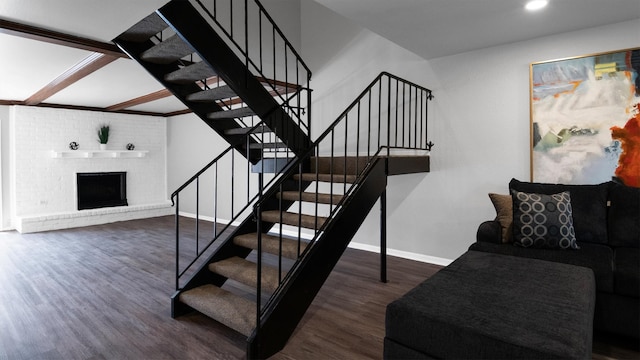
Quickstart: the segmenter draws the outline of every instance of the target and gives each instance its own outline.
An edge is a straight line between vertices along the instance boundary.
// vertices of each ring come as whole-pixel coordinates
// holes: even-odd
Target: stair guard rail
[[[207,18],[213,27],[226,36],[227,43],[240,59],[244,60],[247,70],[266,84],[281,106],[287,109],[289,114],[306,134],[311,138],[311,91],[309,84],[312,74],[310,70],[293,46],[273,20],[259,0],[188,0],[193,3],[206,20]]]
[[[263,133],[255,136],[260,137],[262,147],[258,149],[249,149],[249,138],[246,137],[247,154],[244,158],[234,146],[230,146],[210,162],[172,193],[171,200],[175,209],[175,242],[176,246],[175,285],[176,290],[181,290],[185,282],[193,276],[199,267],[215,250],[214,245],[219,238],[225,239],[227,230],[239,219],[246,218],[252,214],[251,205],[257,201],[264,188],[268,187],[283,174],[278,172],[264,174],[252,172],[252,164],[247,160],[249,151],[260,151],[262,159],[269,155],[278,159],[278,155],[271,153],[270,149],[264,147],[265,137],[272,136]],[[193,217],[193,228],[184,228],[181,224],[181,217]],[[263,122],[258,122],[251,130],[264,126]]]
[[[380,157],[390,157],[395,149],[414,152],[418,155],[426,155],[433,145],[428,139],[427,124],[428,101],[434,99],[431,90],[383,71],[365,89],[327,129],[299,159],[290,163],[283,171],[284,175],[269,187],[254,206],[254,210],[258,228],[257,281],[257,315],[256,324],[260,324],[268,312],[271,305],[275,304],[285,284],[295,271],[305,260],[305,256],[317,241],[322,241],[321,236],[335,215],[349,200],[349,195],[365,178],[374,160]],[[300,199],[303,191],[307,193],[311,192],[316,201],[314,206],[304,206],[300,200],[289,208],[284,207],[281,198],[278,210],[282,213],[293,208],[298,214],[298,232],[292,237],[298,241],[298,258],[286,276],[280,279],[280,285],[263,307],[261,303],[262,248],[262,233],[267,231],[263,228],[260,212],[264,202],[283,190],[283,181],[292,178],[297,178]],[[310,172],[312,179],[327,171],[332,181],[330,187],[317,181],[303,183],[303,174]],[[316,217],[315,229],[302,231],[302,213]],[[333,195],[343,195],[335,204],[332,199],[328,205],[318,205],[318,199],[321,193],[328,193],[333,200]],[[283,242],[283,228],[282,221],[271,229]],[[279,253],[278,272],[282,273],[282,254]],[[318,216],[328,217],[324,224],[318,224]],[[259,336],[259,325],[253,335],[255,339]],[[307,247],[301,251],[303,242]],[[304,185],[308,185],[307,189],[303,190]],[[291,237],[290,231],[286,236]]]
[[[258,198],[263,189],[279,178],[281,174],[256,174],[251,172],[251,163],[237,154],[230,146],[172,194],[171,198],[176,208],[176,267],[175,282],[176,290],[182,289],[181,279],[189,279],[208,254],[214,251],[213,245],[235,221],[250,214],[252,205]],[[308,87],[312,74],[293,46],[258,0],[188,0],[218,32],[226,37],[227,43],[240,59],[244,60],[248,72],[264,83],[277,102],[307,135],[311,137],[311,91]],[[195,219],[194,229],[188,231],[180,226],[180,215],[192,215]],[[273,136],[249,131],[246,141],[249,149],[250,138],[264,145],[265,137]],[[247,159],[250,151],[260,151],[263,158],[278,159],[279,154],[263,147],[259,149],[247,150]],[[203,222],[212,227],[206,237],[210,240],[201,242]],[[183,204],[189,200],[188,211],[181,213],[181,196]],[[291,152],[287,149],[281,157],[292,161]],[[252,119],[253,130],[263,125],[261,120],[258,124]],[[210,198],[205,201],[200,201],[201,194],[209,194]],[[222,107],[230,108],[231,104],[221,102]],[[204,81],[202,85],[205,89],[210,85]],[[247,126],[243,119],[238,119],[243,125]],[[227,224],[219,224],[220,219]],[[215,82],[221,81],[217,76]]]

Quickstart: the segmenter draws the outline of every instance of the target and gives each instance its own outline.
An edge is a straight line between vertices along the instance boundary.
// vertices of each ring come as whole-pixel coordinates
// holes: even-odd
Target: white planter
[[[107,144],[104,144],[100,143],[100,150],[104,150],[103,151],[107,149]]]

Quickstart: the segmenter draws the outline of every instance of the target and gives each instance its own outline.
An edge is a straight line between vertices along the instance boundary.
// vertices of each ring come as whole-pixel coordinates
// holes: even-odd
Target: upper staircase
[[[432,98],[430,90],[387,73],[381,73],[325,131],[312,142],[310,132],[311,92],[308,86],[312,74],[258,1],[213,1],[207,7],[199,1],[173,0],[113,40],[231,145],[172,194],[176,210],[176,236],[175,293],[172,298],[172,317],[196,310],[247,336],[247,358],[267,358],[282,349],[372,207],[380,199],[384,215],[387,177],[391,175],[429,171],[429,151],[432,145],[427,139],[427,104]],[[384,270],[386,224],[382,215],[381,259],[382,265],[381,280],[386,281]],[[185,213],[195,217],[195,221],[184,220]]]

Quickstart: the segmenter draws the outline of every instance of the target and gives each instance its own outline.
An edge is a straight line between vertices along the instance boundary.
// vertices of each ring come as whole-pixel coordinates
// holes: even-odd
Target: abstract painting
[[[584,56],[533,63],[530,66],[531,163],[531,180],[537,182],[575,184],[594,184],[614,180],[636,188],[640,186],[640,48]]]

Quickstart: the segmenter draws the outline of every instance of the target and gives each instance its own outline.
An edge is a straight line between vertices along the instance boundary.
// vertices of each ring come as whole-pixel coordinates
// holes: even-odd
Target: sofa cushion
[[[512,191],[513,207],[513,238],[516,245],[524,247],[558,249],[577,249],[571,206],[571,197],[568,191],[550,195]]]
[[[614,275],[615,293],[628,296],[636,297],[640,297],[640,249],[636,248],[625,248],[623,247],[614,249]]]
[[[608,233],[609,239],[609,243],[613,246],[635,247],[636,248],[640,247],[640,188],[634,188],[611,182],[610,187],[609,196],[610,204],[608,216],[609,226]]]
[[[557,263],[470,251],[386,307],[386,337],[412,350],[410,353],[403,351],[396,354],[385,352],[390,358],[409,355],[418,352],[434,358],[462,358],[529,359],[568,358],[583,359],[591,358],[591,342],[595,293],[593,272],[589,269]]]
[[[554,194],[566,191],[570,191],[573,216],[573,223],[575,230],[578,246],[585,242],[607,244],[607,203],[609,183],[604,183],[596,185],[575,185],[551,184],[524,182],[514,179],[509,182],[509,189],[529,193]]]
[[[550,249],[542,249],[524,248],[511,245],[498,244],[485,242],[476,242],[470,246],[469,250],[481,251],[513,256],[551,261],[586,267],[591,268],[595,274],[597,290],[605,292],[614,292],[613,270],[612,268],[613,256],[613,250],[609,246],[598,244],[583,243],[580,249],[575,251],[561,251]]]
[[[501,237],[503,243],[508,243],[512,242],[512,230],[513,214],[512,199],[511,195],[497,194],[493,193],[489,193],[488,195],[496,211],[496,219],[501,227]]]

